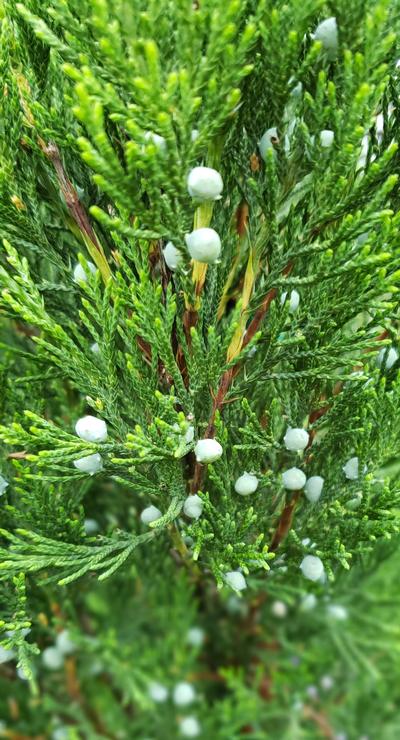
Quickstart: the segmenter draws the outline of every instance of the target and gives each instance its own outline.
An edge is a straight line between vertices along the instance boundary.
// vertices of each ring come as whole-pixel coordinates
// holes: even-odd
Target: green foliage
[[[399,231],[399,3],[395,0],[213,1],[71,0],[3,0],[0,15],[0,409],[1,475],[7,484],[0,500],[1,639],[30,683],[16,682],[14,714],[0,704],[12,736],[57,737],[57,728],[68,726],[69,738],[176,738],[183,716],[196,715],[204,738],[310,738],[367,735],[392,740],[398,735],[398,631],[395,625],[397,546],[399,530]],[[184,236],[207,226],[217,230],[223,245],[219,262],[209,265],[191,260]],[[187,174],[197,165],[217,168],[225,182],[221,199],[204,202],[188,193]],[[152,701],[148,685],[155,680],[170,688],[183,679],[197,685],[198,696],[193,709]],[[281,473],[293,467],[325,479],[321,498],[312,504],[302,490],[285,490]],[[77,647],[62,658],[55,682],[43,652],[67,626]],[[87,413],[106,421],[107,440],[89,442],[75,434],[76,421]],[[220,458],[207,466],[196,461],[196,442],[215,437],[224,449]],[[289,451],[282,440],[288,427],[308,429],[309,443],[304,451]],[[321,558],[326,578],[312,584],[299,568],[307,554]],[[247,500],[235,491],[235,480],[246,471],[257,475],[258,488]],[[241,570],[249,587],[241,597],[229,590],[226,573]],[[307,690],[329,672],[336,688],[316,700]],[[315,28],[334,16],[339,40],[328,45]],[[182,260],[176,270],[169,270],[162,249],[172,240]],[[203,508],[197,520],[184,511],[187,494],[198,494]],[[188,629],[201,624],[207,639],[198,647],[187,642]],[[74,463],[93,454],[102,462],[90,475]],[[358,457],[358,476],[348,479],[343,468],[350,458]],[[162,513],[148,525],[139,516],[150,504]],[[344,604],[347,619],[335,620],[328,606]],[[282,620],[270,608],[282,600],[289,614]],[[4,688],[15,674],[5,653]],[[303,595],[316,596],[318,607],[306,612]],[[365,707],[365,697],[373,691],[375,704]]]

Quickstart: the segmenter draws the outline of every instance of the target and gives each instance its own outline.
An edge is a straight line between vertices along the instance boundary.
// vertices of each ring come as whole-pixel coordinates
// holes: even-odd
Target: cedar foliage
[[[196,718],[201,739],[334,738],[394,740],[399,734],[398,556],[400,363],[398,357],[400,256],[399,165],[399,4],[397,0],[278,0],[51,0],[1,1],[0,126],[0,426],[2,491],[0,556],[1,604],[0,736],[12,738],[141,738],[183,737],[187,716]],[[187,173],[198,164],[218,169],[225,183],[221,200],[201,202],[187,193]],[[220,261],[210,266],[190,259],[184,237],[193,229],[212,226],[223,242]],[[281,473],[294,466],[324,478],[322,497],[313,505],[303,492],[285,490]],[[153,701],[149,687],[155,681],[169,689],[188,680],[197,692],[192,706]],[[87,442],[74,433],[75,422],[87,413],[107,421],[107,441]],[[201,438],[216,438],[223,448],[223,456],[211,466],[197,463],[193,449]],[[304,452],[289,452],[282,441],[288,427],[305,427],[311,436]],[[45,656],[65,629],[72,640],[59,666],[52,671]],[[316,583],[306,579],[299,566],[307,554],[322,559],[325,576]],[[257,474],[258,490],[246,499],[235,492],[233,483],[245,470]],[[74,467],[74,460],[100,453],[103,469],[92,476]],[[204,510],[198,520],[187,517],[183,509],[188,493],[200,496]],[[182,258],[178,270],[168,270],[162,250],[171,240]],[[236,595],[226,582],[226,574],[241,569],[248,589]],[[327,18],[336,19],[338,37],[330,41],[315,29]],[[139,519],[142,509],[155,505],[163,515],[147,526]],[[342,467],[357,456],[358,477],[347,479]],[[202,628],[204,640],[191,637],[193,626]]]

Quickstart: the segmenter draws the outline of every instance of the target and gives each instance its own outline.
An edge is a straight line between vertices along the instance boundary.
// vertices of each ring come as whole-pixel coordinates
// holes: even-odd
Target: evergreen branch
[[[116,539],[102,537],[90,545],[78,545],[51,539],[19,528],[15,535],[5,530],[0,530],[0,534],[11,544],[8,549],[0,548],[2,579],[9,578],[21,572],[30,573],[49,569],[56,572],[55,576],[50,576],[50,580],[56,579],[60,585],[66,585],[92,571],[99,573],[99,579],[104,580],[117,570],[132,554],[138,545],[151,541],[155,535],[154,531],[136,536],[127,536]]]

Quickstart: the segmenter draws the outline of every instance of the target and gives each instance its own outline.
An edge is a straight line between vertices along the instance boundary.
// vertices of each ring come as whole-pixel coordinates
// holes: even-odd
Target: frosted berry
[[[342,468],[344,472],[347,479],[352,480],[357,480],[359,475],[359,458],[356,456],[347,461],[343,468]]]
[[[234,485],[235,491],[240,495],[245,496],[249,495],[253,493],[257,490],[259,482],[256,476],[250,473],[244,472],[241,476],[237,478]]]
[[[271,607],[271,611],[274,616],[280,618],[285,618],[287,615],[287,606],[283,601],[277,600],[272,603]]]
[[[334,685],[334,681],[332,677],[329,675],[324,675],[321,679],[320,684],[322,688],[326,691],[328,691],[332,689]]]
[[[267,129],[263,135],[258,143],[259,150],[262,158],[265,162],[267,155],[268,151],[274,148],[274,144],[278,143],[279,141],[277,129],[276,127],[272,127]]]
[[[147,131],[144,135],[144,138],[146,142],[154,145],[158,150],[162,151],[166,151],[166,142],[165,138],[151,131]]]
[[[186,706],[190,704],[195,700],[196,696],[195,691],[193,687],[190,683],[186,682],[179,682],[175,687],[173,693],[173,700],[176,706]]]
[[[81,472],[86,473],[93,475],[99,472],[103,469],[103,461],[101,455],[98,453],[94,453],[94,454],[87,456],[81,458],[73,461],[74,466]]]
[[[325,148],[329,148],[332,146],[334,139],[334,132],[331,130],[326,129],[328,130],[322,130],[320,133],[320,141],[321,147]]]
[[[9,484],[7,480],[3,477],[0,474],[0,496],[3,495]]]
[[[162,512],[156,507],[152,505],[144,509],[141,513],[140,518],[143,524],[149,524],[154,521],[158,519],[162,516]]]
[[[311,594],[307,594],[302,598],[301,602],[300,607],[302,611],[310,611],[314,609],[316,607],[317,603],[317,599],[315,595],[316,594],[309,593]]]
[[[225,574],[225,582],[233,589],[237,591],[241,591],[247,588],[247,584],[244,575],[239,571],[230,571]]]
[[[68,740],[70,736],[70,734],[67,728],[66,727],[62,727],[60,726],[54,730],[51,736],[51,740]]]
[[[209,167],[200,166],[192,169],[189,174],[187,182],[188,191],[191,196],[203,200],[215,200],[220,199],[223,188],[223,182],[220,173],[216,170]]]
[[[84,529],[86,534],[88,535],[92,535],[96,533],[99,529],[99,525],[97,521],[95,519],[87,518],[84,521]]]
[[[318,699],[318,690],[316,686],[314,685],[309,685],[306,689],[307,696],[311,699],[314,700]]]
[[[54,646],[50,646],[45,649],[42,654],[42,661],[46,668],[53,670],[59,670],[63,666],[64,660],[64,656],[58,648]]]
[[[304,492],[307,499],[312,503],[316,503],[319,499],[321,495],[324,483],[324,479],[320,476],[311,476],[306,482]]]
[[[318,581],[324,574],[324,567],[322,562],[319,557],[310,555],[306,555],[301,562],[300,567],[304,576],[308,579],[312,581]]]
[[[196,494],[187,496],[184,503],[183,510],[185,515],[189,517],[194,519],[198,519],[201,515],[203,510],[203,502],[201,498]]]
[[[0,647],[0,664],[8,662],[14,659],[15,655],[14,651],[10,649],[5,648],[1,646]]]
[[[192,627],[187,631],[186,639],[187,643],[195,647],[200,647],[203,643],[205,638],[205,634],[203,629],[199,627]]]
[[[329,60],[333,60],[336,58],[338,50],[338,32],[336,19],[335,17],[331,17],[319,23],[314,33],[314,39],[321,42],[324,50]]]
[[[203,439],[198,441],[195,446],[194,450],[197,462],[204,463],[213,463],[221,457],[223,453],[223,449],[221,445],[214,439],[210,438],[211,439]]]
[[[71,640],[70,636],[69,631],[65,629],[58,633],[56,640],[56,648],[64,655],[68,655],[73,653],[76,649],[76,644]]]
[[[204,227],[195,230],[185,236],[186,244],[190,255],[193,259],[206,264],[213,264],[218,261],[221,251],[221,241],[217,232],[213,228]]]
[[[195,429],[194,426],[190,425],[187,429],[184,436],[185,440],[186,443],[189,444],[193,441],[195,433]]]
[[[96,266],[90,261],[88,261],[86,270],[80,263],[76,264],[73,271],[73,277],[75,282],[87,282],[88,276],[89,273],[96,274],[97,270]]]
[[[175,246],[170,240],[165,246],[163,250],[163,256],[168,268],[172,271],[176,270],[183,260],[183,255]]]
[[[326,609],[327,612],[330,617],[338,621],[345,621],[348,617],[348,613],[347,609],[343,606],[339,604],[329,604]]]
[[[154,681],[149,684],[148,691],[150,697],[154,702],[158,703],[162,703],[166,701],[168,697],[168,690],[163,684]]]
[[[297,290],[292,290],[290,294],[289,303],[289,312],[294,313],[298,309],[300,301],[300,296]],[[285,291],[282,295],[280,301],[281,305],[285,304],[287,297],[287,292]]]
[[[75,429],[77,435],[82,439],[88,442],[97,443],[106,442],[108,434],[107,430],[107,426],[104,420],[98,418],[90,415],[81,418],[76,422]]]
[[[180,733],[185,737],[193,738],[199,736],[201,729],[200,725],[196,717],[192,716],[188,716],[180,719]]]
[[[301,428],[288,428],[284,437],[284,442],[287,450],[296,451],[303,450],[306,448],[309,441],[309,435],[307,431]]]
[[[289,469],[282,474],[282,479],[284,487],[289,490],[299,490],[303,488],[306,482],[306,477],[303,471],[296,467],[294,467]]]
[[[29,680],[29,678],[22,666],[21,667],[17,667],[16,673],[19,679],[25,681]]]

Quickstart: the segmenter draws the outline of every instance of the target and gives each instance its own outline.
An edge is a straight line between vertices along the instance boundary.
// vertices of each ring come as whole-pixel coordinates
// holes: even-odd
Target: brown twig
[[[3,735],[5,738],[9,738],[9,740],[46,740],[45,735],[40,735],[30,736],[11,730],[7,729],[3,731]]]
[[[54,142],[45,143],[39,136],[38,143],[43,152],[52,164],[56,173],[58,182],[68,210],[91,256],[94,260],[101,273],[103,279],[106,284],[113,277],[106,257],[103,249],[90,222],[89,218],[83,206],[80,201],[78,194],[68,177],[64,168],[59,149]]]
[[[25,459],[27,454],[28,454],[27,451],[21,451],[17,452],[12,452],[7,455],[7,459]]]
[[[68,209],[71,215],[78,227],[89,239],[100,253],[102,253],[102,249],[98,241],[84,208],[81,203],[77,192],[68,178],[64,169],[61,159],[60,151],[55,143],[51,142],[47,144],[41,140],[38,141],[44,153],[52,163],[56,172],[58,181]]]
[[[267,313],[272,302],[277,296],[277,288],[272,288],[266,295],[263,301],[255,314],[246,331],[243,341],[242,348],[246,347],[258,330]],[[289,262],[283,271],[283,276],[288,276],[293,268],[293,264]]]
[[[285,506],[282,512],[276,529],[273,536],[270,547],[270,551],[276,551],[282,541],[287,535],[292,525],[295,508],[300,497],[300,491],[295,491],[290,501]]]
[[[320,712],[318,712],[311,707],[306,705],[303,710],[304,717],[313,721],[317,725],[321,732],[324,737],[330,740],[334,740],[335,734],[328,721],[326,717]]]

